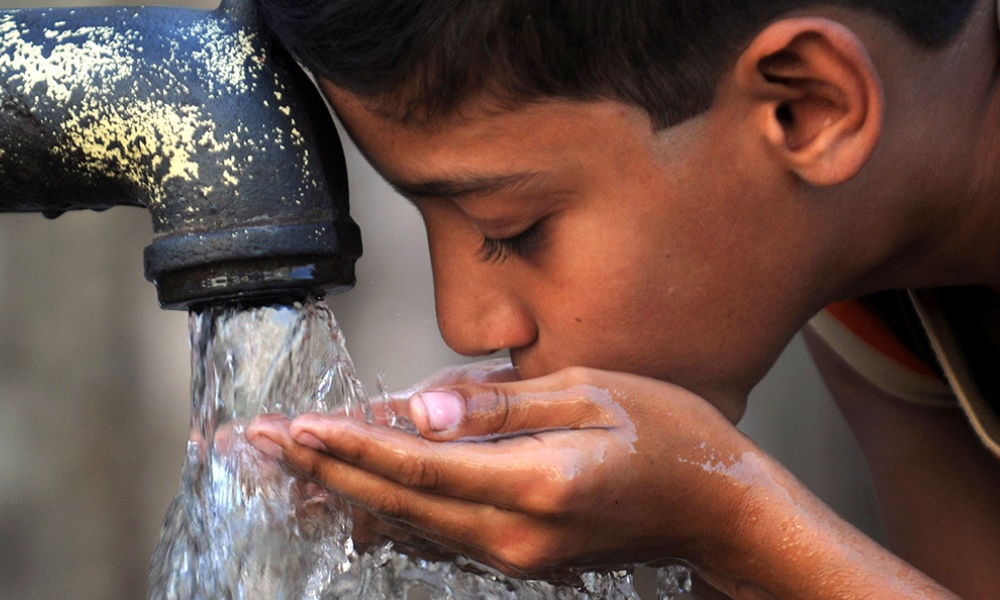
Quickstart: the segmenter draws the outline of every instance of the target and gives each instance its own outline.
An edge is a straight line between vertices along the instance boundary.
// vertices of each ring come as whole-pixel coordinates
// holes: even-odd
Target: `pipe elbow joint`
[[[38,211],[51,216],[70,209],[133,205],[149,209],[154,237],[144,254],[145,276],[156,284],[161,305],[168,308],[192,308],[218,302],[284,301],[350,288],[354,282],[354,264],[361,252],[360,231],[349,215],[347,177],[343,153],[330,110],[312,80],[264,27],[251,1],[237,0],[212,11],[161,8],[31,9],[0,11],[0,191],[0,211]]]

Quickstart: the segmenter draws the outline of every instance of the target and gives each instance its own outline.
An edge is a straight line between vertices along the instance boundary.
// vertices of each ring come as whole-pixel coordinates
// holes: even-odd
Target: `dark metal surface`
[[[0,11],[0,212],[36,211],[53,217],[67,210],[130,205],[148,208],[153,221],[153,241],[144,254],[147,278],[155,282],[164,307],[183,308],[216,301],[284,299],[349,288],[354,282],[353,264],[361,252],[360,232],[348,214],[347,176],[341,146],[328,108],[310,79],[262,27],[251,1],[236,1],[214,11],[162,8],[13,9]]]

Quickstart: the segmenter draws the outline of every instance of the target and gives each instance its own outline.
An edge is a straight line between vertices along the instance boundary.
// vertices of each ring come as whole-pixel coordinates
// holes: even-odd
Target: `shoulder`
[[[874,388],[897,399],[923,406],[941,408],[955,406],[955,397],[938,363],[932,347],[914,306],[905,292],[892,291],[839,302],[827,306],[808,323],[805,330],[813,340],[812,348],[814,356],[820,344],[831,357],[835,356]]]

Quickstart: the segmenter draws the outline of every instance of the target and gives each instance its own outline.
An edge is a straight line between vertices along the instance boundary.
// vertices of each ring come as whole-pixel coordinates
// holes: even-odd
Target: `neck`
[[[858,213],[848,216],[858,243],[861,275],[850,293],[861,293],[888,288],[913,288],[961,285],[984,285],[1000,287],[1000,83],[997,78],[1000,55],[996,0],[981,0],[958,39],[943,49],[914,51],[900,44],[873,42],[872,57],[881,67],[886,93],[886,127],[880,146],[866,171],[847,193],[853,195]]]

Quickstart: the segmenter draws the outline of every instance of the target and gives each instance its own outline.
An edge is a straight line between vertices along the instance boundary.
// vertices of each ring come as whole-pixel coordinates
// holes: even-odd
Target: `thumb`
[[[608,391],[591,385],[576,385],[562,389],[547,389],[539,386],[540,379],[507,383],[456,386],[419,392],[410,399],[410,417],[423,437],[440,441],[492,438],[567,429],[610,428],[618,425],[616,417],[622,413]]]

